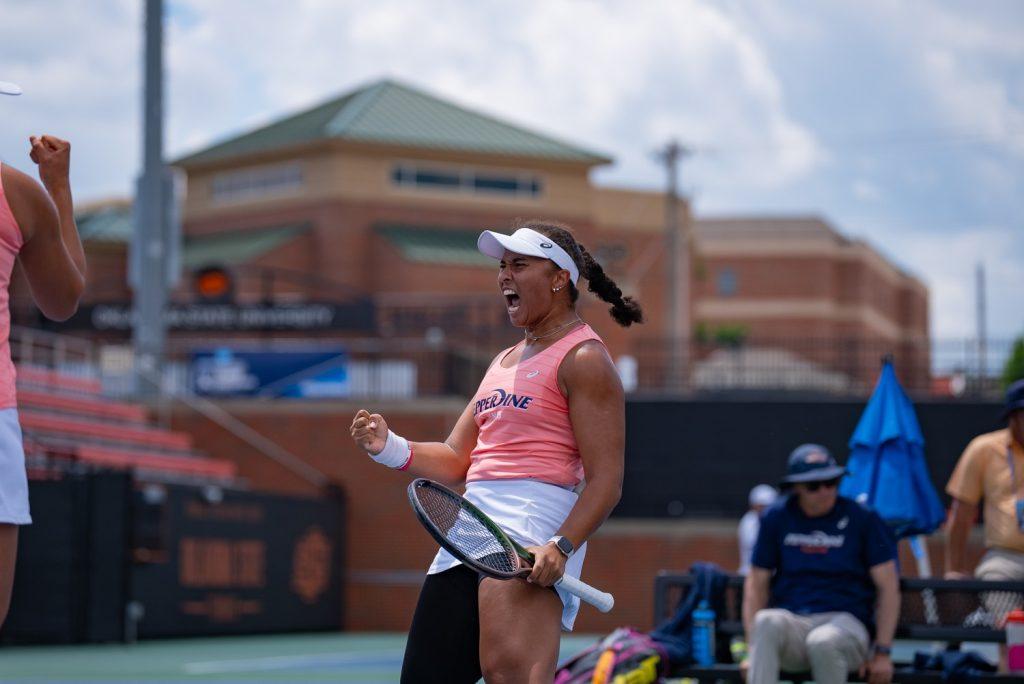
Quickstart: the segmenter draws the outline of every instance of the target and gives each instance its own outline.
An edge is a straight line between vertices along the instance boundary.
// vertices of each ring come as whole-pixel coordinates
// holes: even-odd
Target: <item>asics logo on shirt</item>
[[[527,410],[534,397],[508,393],[497,387],[491,395],[483,399],[476,401],[474,409],[474,416],[482,412],[499,407],[510,407],[522,410]]]
[[[845,535],[829,535],[822,531],[818,530],[809,534],[801,533],[789,533],[784,537],[783,544],[787,546],[793,546],[800,547],[801,552],[820,554],[826,553],[833,548],[841,548],[845,542]]]
[[[532,378],[538,375],[540,371],[538,370],[534,370],[529,372],[524,376],[527,378]]]

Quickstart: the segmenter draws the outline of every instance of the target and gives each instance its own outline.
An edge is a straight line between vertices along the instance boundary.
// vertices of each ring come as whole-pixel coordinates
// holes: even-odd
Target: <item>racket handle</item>
[[[599,590],[574,577],[568,575],[564,575],[554,585],[578,597],[582,600],[594,606],[601,612],[606,613],[610,611],[614,605],[614,599],[613,595]]]

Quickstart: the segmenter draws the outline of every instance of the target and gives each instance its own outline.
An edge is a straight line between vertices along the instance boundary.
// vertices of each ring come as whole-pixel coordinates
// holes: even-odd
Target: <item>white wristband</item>
[[[373,460],[390,468],[399,469],[407,465],[411,457],[412,453],[407,440],[400,436],[389,430],[384,448],[377,454],[367,453]]]

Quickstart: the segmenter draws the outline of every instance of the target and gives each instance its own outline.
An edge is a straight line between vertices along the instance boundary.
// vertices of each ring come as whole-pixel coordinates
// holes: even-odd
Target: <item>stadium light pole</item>
[[[133,342],[135,365],[135,389],[139,396],[158,396],[163,372],[166,331],[164,315],[169,289],[176,281],[178,245],[177,223],[174,218],[172,178],[163,161],[163,0],[145,0],[144,84],[143,89],[143,169],[136,186],[129,278],[133,293]]]
[[[665,228],[666,257],[668,261],[666,275],[666,315],[669,349],[667,384],[668,389],[683,389],[689,336],[689,245],[688,236],[682,228],[679,215],[678,164],[686,157],[692,154],[692,150],[672,139],[658,154],[660,160],[665,164],[667,175]]]

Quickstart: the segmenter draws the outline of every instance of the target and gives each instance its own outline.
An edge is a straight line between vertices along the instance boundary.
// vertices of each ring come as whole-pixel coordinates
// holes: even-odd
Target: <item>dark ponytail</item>
[[[620,325],[624,327],[643,322],[643,313],[639,304],[631,297],[624,297],[620,288],[604,271],[602,267],[576,239],[567,225],[558,222],[538,220],[515,221],[512,229],[527,228],[532,229],[549,237],[567,252],[576,264],[581,274],[588,282],[588,289],[603,301],[612,304],[609,311],[614,320]],[[574,283],[569,284],[571,301],[575,304],[580,294]]]

